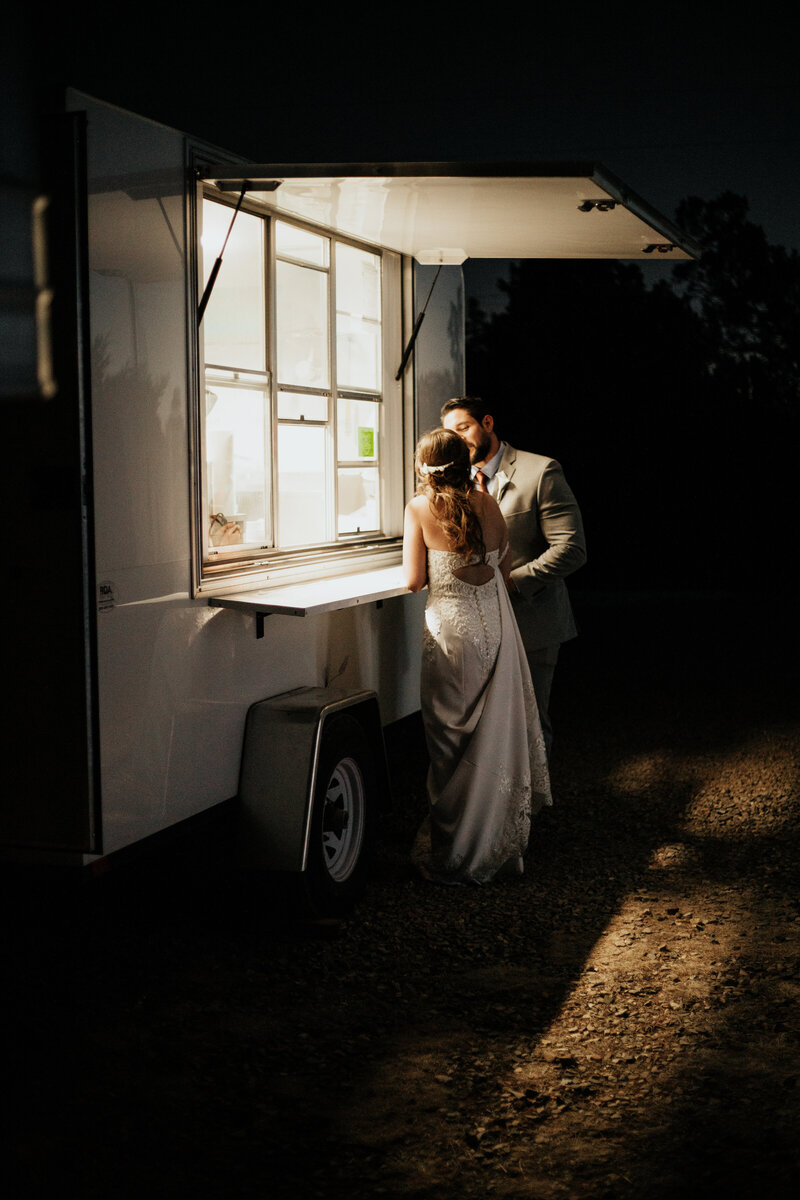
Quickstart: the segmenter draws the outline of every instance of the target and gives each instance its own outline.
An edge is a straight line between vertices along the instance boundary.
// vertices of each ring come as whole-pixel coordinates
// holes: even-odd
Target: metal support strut
[[[235,220],[240,210],[250,182],[246,181],[243,185],[225,238],[222,247],[213,267],[198,307],[197,322],[200,325],[222,264],[223,257]]]
[[[403,354],[401,362],[395,377],[395,382],[400,380],[411,354],[421,326],[432,292],[441,270],[441,263],[436,272],[423,307],[417,317],[407,345]]]

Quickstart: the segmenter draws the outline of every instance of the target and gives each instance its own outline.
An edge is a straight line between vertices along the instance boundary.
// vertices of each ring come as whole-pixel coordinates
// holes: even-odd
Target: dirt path
[[[47,900],[12,894],[21,985],[8,1021],[13,1156],[27,1197],[74,1179],[79,1196],[222,1198],[508,1197],[577,1200],[794,1195],[798,1183],[800,914],[797,664],[777,612],[757,658],[741,614],[708,602],[583,603],[581,639],[564,651],[555,705],[559,736],[552,766],[557,805],[541,817],[524,879],[481,890],[443,889],[424,883],[408,871],[407,850],[423,808],[424,760],[416,720],[390,731],[389,749],[395,785],[368,894],[343,926],[309,929],[283,921],[264,895],[237,887],[226,872],[198,865],[125,877],[52,911]]]

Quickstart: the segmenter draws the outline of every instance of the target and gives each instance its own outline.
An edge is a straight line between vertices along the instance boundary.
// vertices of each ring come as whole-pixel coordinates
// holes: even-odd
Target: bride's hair
[[[469,449],[466,443],[458,434],[443,428],[437,428],[421,437],[416,447],[415,466],[419,481],[416,494],[427,496],[432,512],[456,551],[468,558],[475,553],[482,563],[486,558],[486,550],[480,523],[470,504],[470,497],[474,487],[470,473]]]

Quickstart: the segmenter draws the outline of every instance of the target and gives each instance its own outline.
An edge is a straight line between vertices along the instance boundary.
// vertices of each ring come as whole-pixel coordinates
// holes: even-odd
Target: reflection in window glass
[[[266,396],[264,389],[229,387],[211,381],[206,391],[206,490],[209,526],[209,545],[219,548],[256,542],[263,543],[267,533],[268,491],[267,450],[264,419]],[[225,527],[238,524],[238,530]]]
[[[276,221],[276,252],[279,257],[291,258],[315,266],[327,268],[329,264],[329,239],[285,222]]]
[[[278,427],[279,544],[283,547],[312,544],[325,541],[327,537],[325,471],[325,428],[310,425],[306,427],[292,425]]]
[[[336,244],[336,295],[337,383],[342,387],[380,389],[380,354],[381,280],[379,256],[344,244]]]
[[[378,530],[380,524],[379,515],[379,498],[378,471],[376,467],[364,468],[340,468],[338,472],[338,534],[353,534],[361,532]]]
[[[304,393],[292,393],[282,391],[278,392],[278,419],[287,420],[328,421],[328,397],[323,395],[315,395]]]
[[[264,371],[266,362],[263,220],[240,211],[235,222],[226,247],[222,265],[204,315],[202,327],[205,346],[205,362],[218,365]],[[214,264],[222,249],[230,225],[233,208],[206,200],[203,204],[203,229],[201,241],[203,252],[204,288]]]
[[[277,349],[277,376],[281,383],[302,386],[327,387],[329,383],[327,292],[328,274],[279,261],[276,266],[277,292],[276,301]]]
[[[375,460],[378,455],[378,436],[379,404],[375,402],[341,397],[338,402],[337,425],[337,454],[339,462],[354,462],[358,460]]]

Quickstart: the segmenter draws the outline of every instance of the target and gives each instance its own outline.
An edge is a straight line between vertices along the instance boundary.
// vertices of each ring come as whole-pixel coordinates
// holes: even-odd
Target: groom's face
[[[468,444],[471,464],[481,465],[491,458],[496,449],[496,439],[493,433],[493,418],[487,414],[480,423],[465,409],[454,409],[445,415],[443,423],[444,427],[458,434]]]

